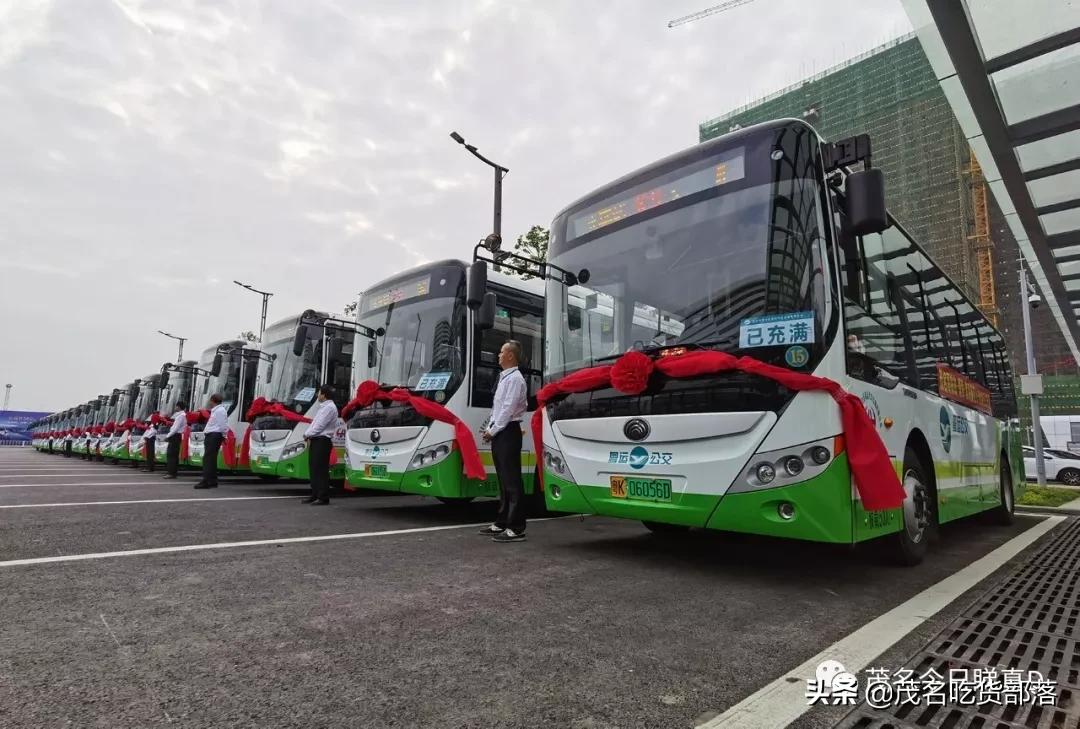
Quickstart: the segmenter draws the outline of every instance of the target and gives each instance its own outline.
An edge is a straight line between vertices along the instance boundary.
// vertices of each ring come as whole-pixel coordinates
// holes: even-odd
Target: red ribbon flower
[[[621,356],[613,365],[610,371],[610,379],[612,387],[621,392],[628,395],[637,395],[645,390],[650,376],[654,369],[653,360],[645,354],[639,351],[630,351]]]

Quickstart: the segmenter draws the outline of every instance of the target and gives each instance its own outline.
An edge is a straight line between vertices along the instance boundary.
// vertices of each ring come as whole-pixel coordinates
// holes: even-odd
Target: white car
[[[1044,449],[1044,466],[1047,480],[1059,481],[1069,485],[1080,485],[1080,455],[1067,451],[1052,449]],[[1036,462],[1034,449],[1029,447],[1023,447],[1023,452],[1025,467],[1025,474],[1028,480],[1037,480]]]

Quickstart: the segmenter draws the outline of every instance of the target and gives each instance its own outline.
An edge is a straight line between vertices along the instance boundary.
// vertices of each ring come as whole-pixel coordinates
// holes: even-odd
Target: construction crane
[[[669,21],[667,27],[671,28],[688,23],[722,12],[729,10],[735,7],[751,3],[755,0],[728,0],[728,1],[712,7]]]

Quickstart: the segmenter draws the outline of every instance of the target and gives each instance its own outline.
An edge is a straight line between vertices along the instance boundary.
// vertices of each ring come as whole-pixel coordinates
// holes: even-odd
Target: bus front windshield
[[[823,224],[817,138],[807,126],[794,124],[742,136],[728,145],[704,145],[643,177],[638,176],[562,214],[553,224],[549,262],[576,275],[587,270],[585,283],[567,287],[561,279],[547,281],[547,353],[545,375],[550,378],[615,358],[631,349],[650,351],[677,346],[693,346],[749,355],[783,365],[785,350],[796,344],[806,347],[808,358],[800,364],[808,372],[823,352],[822,333],[824,318]]]
[[[234,411],[238,403],[238,399],[240,383],[240,351],[228,352],[222,352],[222,362],[220,371],[217,376],[202,376],[198,396],[198,408],[209,407],[208,398],[215,393],[222,395],[222,403],[230,415]],[[217,348],[205,351],[199,368],[209,372],[212,367]]]
[[[168,383],[160,393],[159,402],[159,410],[167,416],[171,416],[178,403],[182,401],[186,403],[187,407],[193,407],[191,400],[191,388],[194,375],[190,368],[170,371]]]
[[[158,388],[157,384],[145,384],[140,386],[139,393],[135,402],[134,412],[132,417],[139,422],[144,422],[148,420],[158,399]]]
[[[316,398],[322,367],[323,329],[316,327],[307,327],[307,335],[301,356],[294,354],[293,347],[297,321],[291,321],[271,327],[265,333],[263,350],[269,357],[271,361],[259,363],[265,397],[269,400],[281,403],[298,413],[306,412]]]

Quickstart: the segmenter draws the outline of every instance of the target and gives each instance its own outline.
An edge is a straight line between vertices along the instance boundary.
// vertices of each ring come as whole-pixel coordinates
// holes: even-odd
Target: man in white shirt
[[[219,453],[225,434],[229,430],[228,419],[228,412],[222,404],[222,396],[218,393],[214,393],[209,397],[210,416],[203,430],[204,438],[204,446],[202,479],[193,488],[198,489],[218,488],[217,462]]]
[[[179,464],[179,459],[184,431],[187,425],[186,414],[187,403],[182,401],[176,404],[172,423],[166,437],[167,442],[166,471],[165,479],[177,479]]]
[[[333,447],[333,437],[338,425],[338,409],[332,398],[333,390],[329,385],[323,385],[319,388],[317,399],[320,404],[314,415],[311,423],[305,431],[304,437],[308,450],[311,495],[301,502],[313,505],[329,505],[329,476],[330,460]]]
[[[527,410],[527,386],[519,369],[522,353],[520,342],[509,340],[500,349],[498,361],[502,368],[494,399],[489,425],[483,434],[483,442],[490,442],[500,491],[500,507],[495,523],[480,530],[497,542],[515,542],[525,540],[526,519],[524,490],[521,474],[522,431],[521,422]]]
[[[155,469],[155,452],[157,432],[157,427],[153,422],[148,422],[146,429],[143,434],[141,446],[146,462],[142,469],[143,471],[152,473]]]

